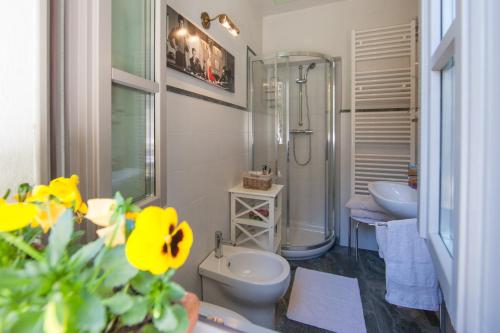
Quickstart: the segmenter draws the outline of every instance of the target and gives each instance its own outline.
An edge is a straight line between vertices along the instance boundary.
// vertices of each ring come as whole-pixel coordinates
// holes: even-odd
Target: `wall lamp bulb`
[[[203,12],[202,14],[201,12],[201,19],[202,25],[205,29],[209,29],[211,25],[211,22],[217,19],[219,19],[219,23],[224,27],[234,36],[238,36],[240,32],[239,28],[236,25],[228,16],[227,14],[220,14],[212,18],[211,19],[209,15],[207,12]]]

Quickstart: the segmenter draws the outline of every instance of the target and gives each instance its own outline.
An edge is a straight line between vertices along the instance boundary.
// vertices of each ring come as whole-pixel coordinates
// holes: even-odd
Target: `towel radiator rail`
[[[351,123],[351,194],[368,194],[368,182],[379,181],[406,182],[408,163],[416,162],[416,123],[418,107],[416,103],[417,99],[417,21],[413,20],[408,24],[397,25],[361,30],[352,30]]]

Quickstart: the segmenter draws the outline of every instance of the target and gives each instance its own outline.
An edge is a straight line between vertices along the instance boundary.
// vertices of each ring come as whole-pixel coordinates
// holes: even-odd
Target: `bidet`
[[[235,246],[223,246],[225,254],[222,258],[215,258],[215,250],[199,265],[199,272],[202,277],[202,288],[203,300],[235,311],[257,324],[270,328],[274,328],[275,307],[278,300],[285,294],[290,282],[290,266],[284,258],[274,253]]]

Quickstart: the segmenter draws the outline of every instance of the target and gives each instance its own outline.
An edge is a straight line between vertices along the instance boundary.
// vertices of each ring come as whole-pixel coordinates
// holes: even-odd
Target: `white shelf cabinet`
[[[279,253],[280,252],[281,238],[282,200],[282,193],[283,185],[273,184],[271,188],[267,191],[247,189],[241,184],[229,190],[231,201],[231,240],[235,242],[237,246],[242,246]]]

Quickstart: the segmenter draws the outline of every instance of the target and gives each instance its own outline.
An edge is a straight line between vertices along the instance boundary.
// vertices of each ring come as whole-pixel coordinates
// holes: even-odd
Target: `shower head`
[[[307,81],[308,74],[310,70],[314,69],[316,67],[316,63],[312,62],[314,63],[312,63],[307,67],[305,75],[305,80]]]
[[[303,84],[307,82],[307,80],[308,74],[310,70],[315,68],[316,67],[316,63],[312,62],[314,63],[309,64],[308,67],[307,66],[304,76],[302,73],[303,69],[303,65],[299,65],[299,79],[298,79],[295,81],[299,84]]]

